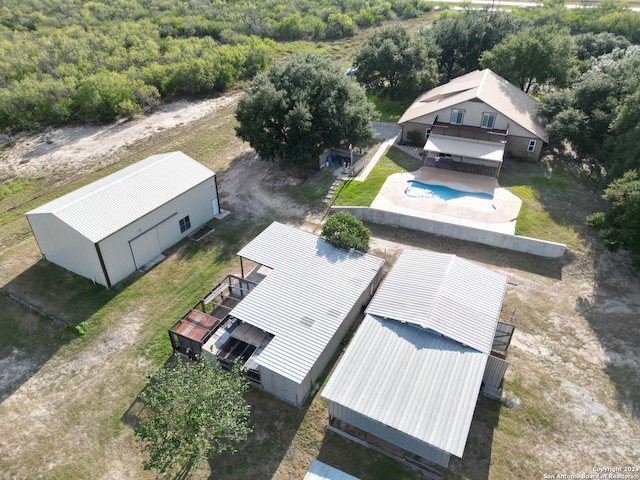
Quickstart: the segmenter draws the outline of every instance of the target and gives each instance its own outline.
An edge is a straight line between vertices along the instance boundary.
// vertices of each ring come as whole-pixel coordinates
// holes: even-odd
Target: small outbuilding
[[[28,212],[26,215],[43,256],[51,262],[109,288],[137,270],[141,270],[161,257],[162,252],[220,213],[216,175],[212,171],[180,151],[151,156],[125,168]]]
[[[404,249],[367,308],[367,313],[322,393],[328,401],[330,429],[356,441],[370,446],[400,460],[429,471],[436,466],[448,466],[450,456],[462,457],[467,440],[478,396],[483,391],[493,395],[499,390],[508,364],[500,355],[493,354],[494,347],[498,342],[505,350],[508,343],[498,326],[507,277],[452,255]]]

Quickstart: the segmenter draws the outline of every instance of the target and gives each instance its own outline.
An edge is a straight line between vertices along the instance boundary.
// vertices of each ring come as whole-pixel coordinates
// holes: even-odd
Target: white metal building
[[[154,155],[28,212],[26,216],[43,255],[47,260],[109,288],[160,255],[165,250],[220,212],[215,173],[181,151]]]
[[[314,460],[303,480],[359,480],[359,479],[340,470],[317,460]]]
[[[501,359],[490,356],[508,278],[452,255],[421,251],[404,250],[388,274],[367,309],[367,314],[322,393],[328,401],[331,429],[374,446],[393,445],[392,456],[419,465],[425,460],[443,466],[448,465],[450,455],[462,457],[482,382],[491,381],[501,383],[507,363]],[[494,361],[500,362],[497,376]]]
[[[353,323],[373,294],[380,278],[384,260],[366,253],[345,251],[334,247],[318,236],[275,222],[239,251],[238,255],[257,264],[255,270],[267,271],[266,275],[228,315],[240,325],[233,325],[228,341],[241,341],[255,346],[250,359],[246,360],[245,367],[255,372],[252,381],[255,386],[297,407],[302,406]],[[202,351],[210,358],[212,351],[225,352],[225,346],[221,345],[219,350],[206,343]],[[218,333],[209,342],[213,344],[225,335]]]

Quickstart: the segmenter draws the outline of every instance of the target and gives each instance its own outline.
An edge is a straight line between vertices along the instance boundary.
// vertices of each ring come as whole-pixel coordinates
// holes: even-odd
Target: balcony
[[[460,125],[442,122],[436,120],[431,129],[431,134],[458,137],[500,143],[506,143],[507,140],[508,130],[490,129],[466,125]]]

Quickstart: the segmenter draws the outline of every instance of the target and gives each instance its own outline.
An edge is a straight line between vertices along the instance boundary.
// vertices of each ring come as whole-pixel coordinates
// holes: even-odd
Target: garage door
[[[142,235],[129,242],[130,244],[136,268],[139,269],[148,262],[161,253],[162,249],[161,249],[158,235],[157,228],[153,228]]]

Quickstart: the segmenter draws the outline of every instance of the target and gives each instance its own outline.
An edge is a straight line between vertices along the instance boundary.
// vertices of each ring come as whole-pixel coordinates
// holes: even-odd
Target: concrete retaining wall
[[[537,239],[489,231],[467,226],[444,222],[366,207],[355,207],[331,206],[332,212],[345,211],[350,213],[361,220],[379,224],[397,226],[438,235],[469,241],[540,256],[556,258],[563,256],[566,250],[566,245]]]

